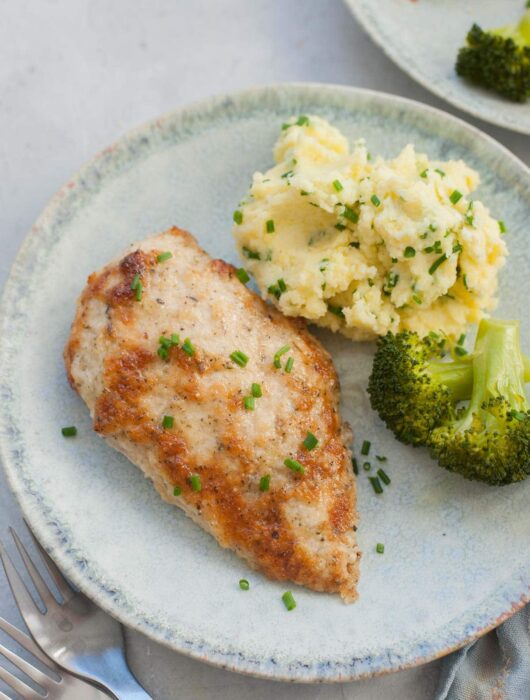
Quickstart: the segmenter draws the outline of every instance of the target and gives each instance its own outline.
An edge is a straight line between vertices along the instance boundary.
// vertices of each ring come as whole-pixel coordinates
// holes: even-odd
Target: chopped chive
[[[318,446],[319,442],[315,435],[312,432],[308,431],[306,437],[303,442],[304,447],[309,451],[313,450],[314,448]]]
[[[300,195],[303,196],[308,196],[310,193],[304,190],[300,190]]]
[[[243,401],[245,409],[248,410],[254,410],[255,408],[255,400],[254,396],[246,396]]]
[[[281,175],[282,176],[280,177],[285,179],[291,177],[294,173],[294,171],[293,170],[289,170]],[[290,184],[289,182],[288,184]]]
[[[412,298],[415,303],[419,305],[422,304],[422,298],[418,295],[414,294],[413,296],[412,294]]]
[[[65,437],[72,437],[77,435],[77,428],[74,426],[69,426],[67,427],[63,427],[61,430],[62,435]]]
[[[200,476],[198,474],[194,474],[189,477],[189,481],[192,489],[195,492],[200,492],[202,489],[202,485]]]
[[[340,318],[344,319],[345,317],[343,312],[343,308],[339,306],[328,304],[328,311],[337,316]]]
[[[447,259],[446,253],[442,255],[436,260],[434,262],[431,266],[428,271],[430,275],[433,275],[440,265],[442,265]]]
[[[269,490],[270,486],[270,482],[271,476],[269,474],[262,476],[260,479],[259,485],[259,489],[261,492],[265,492]]]
[[[195,350],[190,339],[186,338],[183,343],[182,346],[182,350],[190,357],[194,355]]]
[[[266,229],[267,233],[272,233],[275,231],[275,227],[274,222],[272,219],[266,221]]]
[[[294,359],[291,355],[287,360],[284,368],[286,373],[290,373],[292,370],[294,363]]]
[[[277,284],[279,289],[281,293],[285,292],[287,290],[287,286],[283,278],[281,278],[277,280]]]
[[[143,286],[141,282],[139,282],[135,290],[135,298],[138,302],[142,300],[143,288]]]
[[[365,471],[369,471],[371,468],[371,463],[369,462],[364,462],[363,464],[363,468]]]
[[[436,167],[435,172],[439,174],[442,178],[446,176],[446,173],[442,170]]]
[[[243,214],[240,210],[236,210],[233,214],[233,221],[238,225],[242,224],[243,218]]]
[[[347,219],[353,223],[357,223],[359,219],[359,214],[349,207],[346,206],[344,211],[342,214],[343,217]]]
[[[164,262],[169,259],[173,256],[172,252],[168,251],[157,255],[157,258],[156,256],[157,263],[161,263]]]
[[[347,228],[344,224],[338,223],[336,224],[335,224],[334,228],[338,230],[338,231],[342,231],[346,229]]]
[[[452,254],[460,252],[463,250],[463,246],[459,243],[456,243],[452,248]]]
[[[278,359],[283,355],[286,353],[292,348],[288,344],[283,346],[274,354],[274,359]]]
[[[250,586],[248,580],[244,579],[240,579],[239,584],[240,589],[245,591],[249,590]]]
[[[350,242],[349,245],[351,247],[358,249],[360,248],[360,242],[354,241],[352,242]]]
[[[463,278],[463,283],[466,290],[470,290],[469,289],[467,278],[467,274],[464,274],[462,280]]]
[[[424,250],[424,252],[429,253],[440,253],[442,252],[441,241],[437,239],[432,246],[427,246]]]
[[[352,468],[355,475],[357,475],[359,474],[358,465],[356,458],[352,457]]]
[[[281,295],[281,291],[278,286],[277,284],[271,284],[267,289],[268,293],[275,297],[276,299],[280,299]]]
[[[364,456],[368,455],[370,450],[371,445],[371,441],[364,440],[362,444],[361,450],[361,454]]]
[[[299,116],[296,122],[296,125],[301,126],[305,126],[309,125],[309,119],[307,116],[303,115]]]
[[[385,485],[389,485],[391,483],[391,479],[390,478],[382,468],[378,469],[377,474],[378,476]]]
[[[380,494],[383,493],[383,487],[382,487],[378,477],[369,477],[369,479],[376,494]]]
[[[377,543],[376,546],[376,552],[380,554],[383,554],[385,550],[384,544],[382,543]]]
[[[371,201],[374,205],[375,207],[379,207],[381,203],[380,199],[376,196],[378,195],[373,194],[370,199],[371,199]]]
[[[288,611],[291,611],[296,608],[296,604],[295,600],[291,591],[286,591],[282,596],[282,600],[285,606]]]
[[[456,205],[460,200],[463,196],[458,190],[453,190],[449,198],[452,204]]]
[[[467,350],[465,348],[461,346],[456,346],[454,349],[454,351],[456,355],[461,357],[464,356],[468,354]]]
[[[245,367],[248,362],[249,358],[246,354],[239,350],[236,350],[230,354],[230,359],[241,367]]]
[[[462,333],[459,337],[456,344],[460,346],[464,344],[466,338],[466,334],[464,333]]]
[[[425,178],[427,178],[428,169],[424,169],[420,174],[420,177]]]
[[[304,474],[305,470],[302,464],[296,460],[290,458],[286,458],[284,461],[284,465],[286,466],[293,471],[299,473]]]
[[[157,353],[162,360],[169,361],[169,352],[171,348],[179,343],[179,334],[174,333],[168,338],[164,336],[160,336],[159,341],[160,346],[157,351]]]
[[[173,495],[177,497],[181,495],[182,493],[182,488],[178,485],[174,487],[173,491]]]
[[[404,251],[404,257],[407,258],[411,258],[415,257],[416,253],[416,252],[415,248],[411,246],[407,246]]]
[[[504,221],[500,220],[498,221],[499,229],[501,234],[505,234],[507,232],[507,228]]]
[[[238,268],[236,271],[236,275],[241,283],[245,284],[250,281],[250,277],[247,272],[244,268]]]
[[[383,291],[385,294],[390,295],[390,290],[396,287],[400,277],[397,273],[390,271],[385,274],[385,281]]]
[[[131,284],[131,290],[136,290],[140,284],[140,273],[136,273]]]
[[[276,369],[280,369],[281,367],[281,362],[280,358],[276,357],[275,357],[273,361],[273,364]]]
[[[250,259],[261,260],[259,252],[252,251],[246,247],[243,247],[242,249],[247,258]]]
[[[376,459],[380,462],[385,462],[387,461],[387,457],[386,456],[376,455]]]
[[[510,414],[512,417],[518,421],[522,421],[526,419],[527,415],[527,413],[519,411],[513,409]]]
[[[283,130],[287,130],[293,124],[287,123],[283,123],[281,129]]]
[[[174,417],[169,415],[165,415],[163,418],[162,423],[162,427],[166,429],[169,429],[173,427],[174,423]]]
[[[344,189],[342,183],[337,179],[332,182],[334,189],[338,192],[342,191]]]
[[[253,397],[258,398],[262,397],[262,389],[260,384],[256,383],[252,383],[251,389],[251,393]]]

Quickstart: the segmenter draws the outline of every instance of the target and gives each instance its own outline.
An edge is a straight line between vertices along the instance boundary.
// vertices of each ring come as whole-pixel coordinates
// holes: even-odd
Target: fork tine
[[[17,628],[12,625],[6,620],[0,616],[0,629],[47,666],[52,668],[54,672],[58,674],[60,673],[58,668],[52,660],[47,657],[30,637]]]
[[[44,580],[29,555],[25,547],[19,538],[15,530],[10,527],[9,530],[14,540],[20,554],[33,582],[45,605],[47,610],[52,610],[57,609],[59,605],[53,596]]]
[[[47,567],[49,572],[58,588],[65,603],[72,599],[74,597],[75,593],[55,563],[44,548],[37,539],[31,530],[28,525],[29,532]]]
[[[40,686],[46,689],[49,689],[57,684],[52,678],[41,671],[23,658],[16,654],[8,648],[0,644],[0,654],[1,654],[20,670]]]
[[[28,591],[25,584],[13,564],[1,539],[0,541],[0,557],[12,592],[23,618],[27,616],[42,615],[40,610],[35,603],[32,597]]]
[[[13,700],[10,698],[1,691],[0,692],[0,700]]]
[[[0,680],[4,681],[9,686],[25,700],[43,700],[43,695],[42,695],[31,688],[25,683],[1,666],[0,667]],[[12,700],[6,696],[2,696],[10,700]]]

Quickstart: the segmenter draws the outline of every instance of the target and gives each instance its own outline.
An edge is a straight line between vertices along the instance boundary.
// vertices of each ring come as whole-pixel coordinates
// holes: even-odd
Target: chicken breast
[[[243,285],[232,265],[210,258],[187,232],[175,228],[130,247],[124,256],[91,275],[80,299],[64,357],[69,379],[89,407],[95,430],[145,472],[165,500],[178,506],[209,533],[271,579],[288,580],[315,590],[340,594],[345,601],[355,600],[360,553],[356,543],[356,493],[348,446],[351,437],[338,412],[339,382],[330,356],[306,330],[302,322],[286,318]]]

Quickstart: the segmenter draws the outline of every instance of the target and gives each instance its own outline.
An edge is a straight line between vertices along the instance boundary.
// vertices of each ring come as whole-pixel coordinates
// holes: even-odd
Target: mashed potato
[[[372,159],[362,140],[351,148],[343,134],[318,116],[303,116],[285,123],[273,153],[277,164],[265,173],[255,173],[249,194],[234,214],[234,236],[247,269],[254,277],[262,293],[287,316],[300,316],[357,340],[371,339],[388,332],[409,329],[422,333],[442,329],[452,339],[494,307],[498,273],[508,251],[501,236],[503,225],[491,217],[485,205],[468,197],[479,185],[479,176],[462,161],[432,162],[409,145],[393,160]]]

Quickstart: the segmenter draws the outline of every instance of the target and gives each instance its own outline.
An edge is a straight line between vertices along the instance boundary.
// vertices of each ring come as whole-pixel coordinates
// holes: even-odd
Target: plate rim
[[[427,75],[414,65],[409,65],[402,54],[392,45],[385,42],[382,33],[378,32],[377,14],[371,12],[364,0],[344,0],[346,5],[363,30],[391,61],[420,85],[431,93],[460,110],[484,122],[501,127],[507,130],[525,135],[530,135],[530,122],[528,127],[517,123],[515,124],[510,120],[499,115],[498,119],[493,115],[486,115],[478,109],[474,109],[472,102],[468,104],[463,102],[450,91],[446,92],[441,88],[434,86]],[[445,80],[444,85],[449,84]]]
[[[53,558],[72,581],[104,610],[125,625],[178,652],[217,667],[271,680],[309,683],[354,681],[416,667],[444,656],[481,637],[530,602],[530,587],[515,595],[502,613],[465,637],[425,652],[425,640],[410,648],[405,660],[390,650],[380,657],[353,658],[350,664],[332,659],[309,667],[301,661],[279,661],[263,658],[258,660],[247,657],[241,652],[221,651],[213,645],[191,642],[173,628],[156,625],[136,612],[128,610],[111,595],[102,582],[90,579],[76,566],[72,555],[61,546],[59,527],[54,528],[39,505],[38,494],[29,492],[20,469],[21,462],[14,445],[15,438],[8,439],[10,417],[7,403],[0,400],[0,459],[10,487],[27,522]],[[432,113],[488,144],[530,175],[530,169],[510,150],[476,127],[442,110],[408,98],[368,89],[327,83],[307,82],[287,82],[255,86],[249,89],[218,94],[195,101],[165,113],[129,130],[83,164],[49,200],[20,245],[5,282],[0,299],[0,329],[5,328],[10,312],[9,301],[25,269],[24,262],[42,226],[54,218],[66,192],[119,146],[126,144],[143,133],[166,122],[206,112],[227,103],[259,98],[268,92],[299,92],[301,96],[305,91],[342,93],[351,97],[370,97],[427,115]],[[0,390],[5,387],[2,356],[6,347],[0,341]],[[477,617],[482,601],[471,609]],[[369,663],[370,670],[364,670]]]

